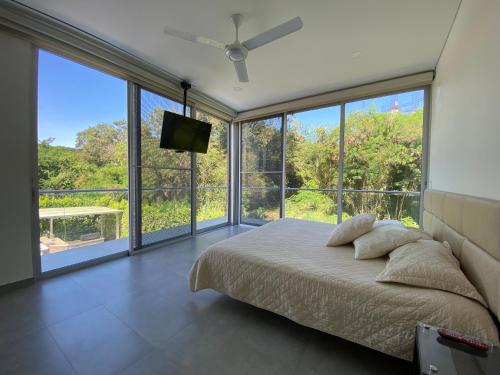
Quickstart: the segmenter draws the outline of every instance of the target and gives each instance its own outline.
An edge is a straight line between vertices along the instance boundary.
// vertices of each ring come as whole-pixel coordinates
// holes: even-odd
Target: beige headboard
[[[455,254],[461,263],[463,271],[487,301],[492,312],[498,317],[500,313],[500,201],[496,201],[435,190],[426,190],[424,194],[424,209],[423,224],[424,230],[433,236],[436,240],[449,242]]]

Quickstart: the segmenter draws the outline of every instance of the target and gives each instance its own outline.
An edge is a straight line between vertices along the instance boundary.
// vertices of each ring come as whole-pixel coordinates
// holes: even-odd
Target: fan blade
[[[225,49],[225,45],[219,42],[202,36],[198,36],[187,32],[178,30],[168,26],[164,26],[164,33],[168,35],[188,41],[207,45],[221,49]]]
[[[235,60],[234,64],[238,78],[240,82],[248,82],[248,75],[246,65],[244,60],[237,62]]]
[[[282,24],[264,32],[242,43],[248,50],[252,50],[256,48],[264,45],[301,29],[303,25],[300,17],[296,17]]]

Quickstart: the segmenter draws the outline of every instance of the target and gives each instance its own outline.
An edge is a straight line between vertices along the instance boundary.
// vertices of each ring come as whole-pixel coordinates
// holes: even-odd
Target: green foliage
[[[351,113],[346,120],[343,189],[418,191],[420,186],[423,111],[419,110],[410,114],[396,112],[384,113],[373,111]],[[110,124],[98,124],[78,133],[75,148],[52,145],[53,139],[41,140],[38,145],[39,165],[38,172],[40,189],[45,190],[126,188],[128,183],[127,168],[127,125],[123,120]],[[142,166],[142,229],[147,232],[188,224],[190,220],[190,171],[178,170],[191,167],[190,153],[177,153],[159,148],[163,109],[157,108],[148,112],[141,122]],[[268,173],[281,170],[281,122],[272,119],[246,123],[242,130],[242,213],[244,217],[268,220],[279,219],[281,173]],[[288,187],[330,189],[338,185],[339,141],[339,128],[318,126],[310,128],[302,126],[291,117],[288,124],[286,142],[286,178]],[[208,154],[197,156],[197,220],[201,221],[227,216],[228,146],[227,142],[228,128],[227,123],[198,111],[197,118],[212,123],[212,132]],[[344,192],[343,197],[343,220],[362,212],[372,212],[379,218],[399,219],[409,226],[418,226],[419,198],[408,193],[387,194]],[[285,203],[286,216],[332,223],[337,221],[336,191],[287,190]],[[128,198],[126,193],[104,193],[46,194],[40,195],[40,208],[100,206],[120,209],[120,237],[128,237]],[[99,217],[77,217],[54,220],[55,235],[66,240],[77,239],[83,234],[99,231],[102,224],[105,239],[115,239],[115,215]],[[40,226],[42,235],[48,235],[48,220],[42,220]]]
[[[38,178],[40,189],[72,189],[76,188],[78,179],[85,168],[85,164],[82,163],[76,150],[71,148],[59,146],[51,146],[53,139],[48,139],[40,142],[38,146]]]
[[[156,203],[143,204],[142,209],[142,230],[145,232],[151,232],[162,229],[185,225],[189,225],[191,216],[189,202],[185,201],[177,201],[173,201],[155,202]]]
[[[336,194],[320,192],[318,191],[298,190],[286,198],[285,205],[286,216],[300,219],[325,222],[335,224],[337,221],[337,206],[335,198]]]
[[[405,192],[420,191],[423,111],[419,109],[410,115],[396,111],[388,112],[353,112],[346,118],[343,180],[343,189],[366,190],[392,190]],[[334,188],[338,187],[339,137],[339,127],[302,126],[293,116],[288,118],[286,149],[286,173],[287,187],[298,188]],[[418,198],[409,193],[395,194],[385,194],[345,192],[343,196],[343,215],[350,216],[365,212],[373,212],[379,219],[388,218],[401,220],[405,218],[408,224],[416,225],[419,216]],[[269,171],[269,161],[281,159],[280,131],[263,120],[245,125],[243,129],[243,166],[249,168],[257,165],[259,171]],[[336,201],[326,197],[323,192],[287,191],[286,216],[333,222],[336,216]],[[243,178],[243,186],[258,186],[267,188],[249,193],[247,201],[243,190],[243,213],[265,220],[274,215],[280,200],[272,199],[273,190],[266,187],[279,186],[281,175],[258,174]]]

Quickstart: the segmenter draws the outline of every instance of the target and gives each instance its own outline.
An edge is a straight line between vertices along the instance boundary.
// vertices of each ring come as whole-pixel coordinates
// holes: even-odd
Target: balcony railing
[[[41,250],[43,255],[128,237],[128,188],[100,188],[98,189],[45,189],[39,191]],[[184,224],[189,227],[190,218],[189,209],[191,188],[187,186],[180,187],[166,187],[142,188],[142,203],[144,207],[162,213],[162,217],[143,217],[143,226],[150,232],[159,231]],[[227,222],[227,186],[198,186],[198,209],[199,223],[202,228],[219,223],[225,217]],[[181,215],[185,216],[181,223],[167,217]],[[170,196],[166,192],[174,192]],[[165,194],[155,194],[161,192]],[[184,215],[184,211],[189,212]]]
[[[389,219],[402,220],[407,226],[418,226],[419,220],[420,192],[414,191],[385,190],[367,189],[368,190],[346,188],[342,190],[342,216],[343,220],[360,213],[370,212],[375,214],[378,219]],[[295,218],[333,223],[337,222],[338,188],[298,188],[286,187],[285,192],[285,216]],[[276,219],[279,215],[281,198],[279,186],[242,186],[242,218],[245,223],[263,223],[267,221]]]

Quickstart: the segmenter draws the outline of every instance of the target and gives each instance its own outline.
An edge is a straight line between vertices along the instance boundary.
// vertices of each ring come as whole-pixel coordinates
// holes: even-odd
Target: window
[[[282,160],[282,116],[272,118],[242,123],[241,134],[241,220],[244,223],[257,224],[278,219],[281,214]]]
[[[187,152],[178,153],[172,150],[159,149],[164,110],[182,114],[182,104],[141,88],[140,102],[141,124],[140,138],[141,148],[140,158],[141,192],[141,213],[142,245],[146,245],[177,237],[191,233],[191,154]]]
[[[243,223],[260,224],[283,216],[293,218],[333,223],[360,213],[371,212],[379,219],[395,219],[403,221],[407,226],[417,227],[420,222],[420,192],[422,184],[422,167],[425,89],[393,94],[326,107],[287,114],[285,136],[281,130],[281,116],[263,120],[249,121],[241,123],[241,176],[240,181],[241,219]],[[282,160],[282,139],[286,141],[284,160]],[[282,191],[282,174],[286,175],[283,196]]]
[[[197,230],[201,230],[228,223],[228,203],[229,163],[228,154],[229,132],[229,123],[204,112],[196,111],[196,119],[212,124],[212,128],[210,138],[207,154],[197,154]]]
[[[324,108],[289,114],[287,118],[286,143],[286,178],[285,217],[333,223],[337,223],[337,197],[339,154],[340,116],[340,106],[332,106]]]
[[[421,179],[424,90],[374,98],[346,104],[345,145],[343,177],[343,216],[349,217],[362,212],[372,212],[379,218],[403,220],[407,225],[418,226]]]
[[[43,272],[128,250],[128,171],[127,156],[128,140],[126,82],[114,77],[40,49],[38,70],[38,159],[39,213],[41,266]]]

